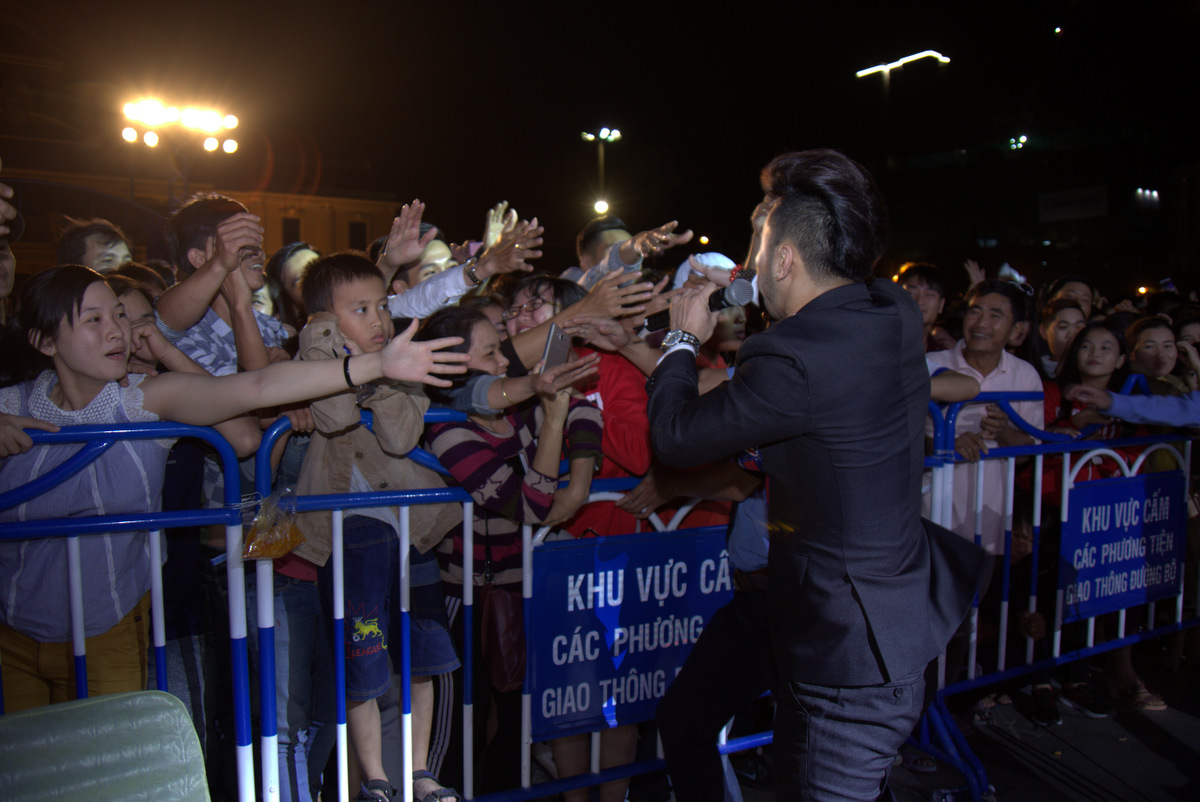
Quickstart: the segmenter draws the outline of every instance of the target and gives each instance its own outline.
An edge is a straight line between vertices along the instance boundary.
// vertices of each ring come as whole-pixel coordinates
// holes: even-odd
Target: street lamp
[[[132,144],[141,139],[145,145],[152,148],[163,142],[170,145],[175,156],[176,167],[184,182],[184,195],[188,194],[187,162],[191,159],[189,150],[199,143],[205,152],[215,152],[219,149],[228,154],[236,152],[239,143],[231,137],[220,138],[240,125],[237,117],[211,108],[182,107],[167,104],[155,98],[142,98],[124,104],[123,111],[128,125],[122,130],[122,138]],[[168,180],[168,195],[171,189]]]
[[[621,139],[621,132],[617,129],[611,129],[603,126],[597,134],[582,131],[581,138],[586,142],[596,142],[598,150],[599,200],[595,203],[594,207],[598,214],[605,214],[609,209],[608,203],[604,200],[605,190],[604,173],[605,175],[604,148],[605,142],[614,143]]]
[[[949,58],[934,50],[927,50],[901,58],[896,61],[863,69],[856,72],[856,77],[861,78],[877,73],[882,73],[885,89],[890,81],[890,72],[894,69],[899,69],[905,64],[925,58],[935,58],[940,64],[946,64],[950,62]]]

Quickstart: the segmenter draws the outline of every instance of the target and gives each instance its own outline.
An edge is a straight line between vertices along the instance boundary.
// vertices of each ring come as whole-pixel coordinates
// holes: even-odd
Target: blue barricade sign
[[[529,630],[527,677],[532,696],[532,734],[535,741],[652,719],[658,701],[677,673],[710,617],[733,596],[723,525],[670,532],[655,532],[546,543],[533,550],[533,614]]]
[[[1173,471],[1116,479],[1097,480],[1078,483],[1069,492],[1068,520],[1063,525],[1058,587],[1064,592],[1063,622],[1075,621],[1175,595],[1180,592],[1184,563],[1186,513],[1184,476],[1180,471]]]

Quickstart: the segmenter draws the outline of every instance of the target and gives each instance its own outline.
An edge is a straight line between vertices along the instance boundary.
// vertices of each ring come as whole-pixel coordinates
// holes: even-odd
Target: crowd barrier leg
[[[531,785],[531,756],[532,744],[531,731],[532,725],[531,690],[529,680],[529,673],[527,668],[522,685],[521,712],[521,788],[528,789]],[[525,633],[532,632],[532,586],[533,582],[531,553],[532,543],[532,528],[528,523],[521,527],[523,553],[525,557],[522,562],[522,595],[523,625]]]
[[[473,673],[474,669],[473,628],[473,578],[474,574],[473,553],[473,502],[464,502],[463,507],[462,535],[464,544],[463,553],[463,609],[462,645],[463,683],[463,763],[464,793],[468,799],[474,797],[474,754]]]
[[[262,796],[268,802],[276,802],[279,798],[279,757],[277,723],[275,644],[273,574],[273,561],[268,559],[255,560],[256,586],[256,600],[259,672],[260,720],[260,734],[262,773]]]
[[[151,618],[155,663],[155,686],[157,690],[168,692],[165,641],[165,612],[162,581],[162,530],[151,530],[149,534],[149,542],[151,593]]]
[[[241,522],[226,525],[226,559],[229,609],[229,622],[235,728],[236,759],[239,799],[245,802],[255,799],[255,784],[250,715],[247,631],[245,603],[244,567],[241,556],[243,532]]]
[[[338,800],[349,800],[348,749],[348,737],[346,707],[344,625],[344,576],[343,511],[335,508],[332,512],[332,569],[333,581],[332,596],[333,618],[333,659],[335,682],[335,710],[338,784]]]
[[[67,548],[70,618],[72,635],[75,675],[76,695],[78,699],[88,698],[88,689],[82,585],[81,561],[79,535],[68,535],[66,544]]]
[[[411,538],[409,506],[400,506],[399,511],[400,535],[398,544],[399,548],[401,639],[401,651],[404,656],[400,666],[401,680],[401,725],[403,750],[402,761],[403,773],[401,778],[394,778],[393,782],[402,788],[404,802],[413,802],[414,789],[411,780],[414,771],[413,748],[411,674],[411,613],[410,552]]]

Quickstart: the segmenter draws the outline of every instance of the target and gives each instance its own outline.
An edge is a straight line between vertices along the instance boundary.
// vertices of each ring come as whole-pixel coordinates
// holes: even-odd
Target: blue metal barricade
[[[1146,453],[1130,466],[1116,449],[1135,447],[1166,448],[1165,443],[1187,439],[1179,435],[1131,437],[1101,443],[1042,432],[1015,418],[1014,424],[1043,442],[1039,445],[992,449],[985,459],[1006,461],[1000,636],[996,666],[977,675],[975,669],[978,608],[972,610],[967,678],[942,687],[921,725],[917,746],[957,767],[964,774],[970,794],[979,799],[987,790],[986,775],[946,711],[946,697],[1195,625],[1196,619],[1183,620],[1182,576],[1175,599],[1174,622],[1141,633],[1125,634],[1123,613],[1114,639],[1096,645],[1089,620],[1086,647],[1065,655],[1060,652],[1064,602],[1060,600],[1054,612],[1052,657],[1035,661],[1030,638],[1021,664],[1015,666],[1005,650],[1016,458],[1034,458],[1033,575],[1037,575],[1043,460],[1060,454],[1068,466],[1063,472],[1063,520],[1074,477],[1096,455],[1116,456],[1127,474],[1136,475],[1146,459]],[[71,427],[58,433],[30,432],[36,444],[89,442],[75,457],[38,481],[0,496],[0,510],[39,494],[99,456],[118,438],[199,437],[218,449],[226,477],[224,508],[19,522],[5,525],[2,540],[60,536],[74,537],[101,532],[216,524],[225,524],[239,793],[243,801],[255,797],[250,727],[241,513],[237,460],[228,444],[212,429],[166,424],[140,424],[122,427]],[[295,499],[298,512],[329,510],[333,518],[334,654],[343,655],[344,611],[342,607],[342,511],[366,506],[395,505],[401,507],[400,562],[403,632],[408,632],[409,596],[407,561],[410,538],[407,510],[411,504],[450,502],[463,503],[464,575],[472,576],[472,502],[462,489],[448,487],[380,493],[315,495]],[[279,778],[274,679],[273,587],[271,562],[263,560],[256,568],[262,729],[260,745],[264,769],[261,791],[264,799],[277,799]],[[961,403],[943,410],[931,405],[933,453],[925,462],[930,471],[930,518],[945,524],[950,523],[954,484],[954,428]],[[526,684],[523,702],[523,787],[487,799],[524,799],[660,768],[660,761],[621,767],[566,779],[538,787],[529,787],[529,754],[532,687]],[[347,757],[343,659],[335,659],[340,797],[350,798],[345,770]],[[160,557],[155,555],[154,622],[157,674],[164,686]],[[258,492],[269,494],[269,455],[276,439],[290,427],[284,418],[265,435],[259,454]],[[411,743],[411,702],[408,664],[399,667],[403,678],[402,717],[405,745]],[[969,403],[996,403],[1013,417],[1011,402],[1040,399],[1040,394],[983,394]],[[634,487],[637,479],[596,481],[593,493],[618,494]],[[724,753],[770,743],[770,733],[738,739],[721,746]],[[464,583],[464,632],[475,626],[471,582]],[[464,682],[465,746],[470,750],[471,682]],[[465,639],[462,658],[467,677],[475,668],[470,637]],[[525,531],[526,573],[532,571],[531,553],[540,539]],[[432,456],[418,451],[409,457],[445,474]],[[467,751],[465,797],[473,797],[472,760]],[[667,526],[656,520],[658,529],[676,529],[687,510],[681,510]],[[1037,611],[1036,583],[1024,603],[1028,611]],[[1175,457],[1184,468],[1190,463],[1190,445]],[[526,617],[535,614],[526,575]],[[406,799],[411,798],[411,784],[403,783]]]
[[[161,512],[146,511],[97,516],[6,522],[0,540],[19,540],[53,537],[68,537],[69,572],[72,600],[71,619],[76,665],[77,696],[87,697],[87,687],[78,538],[85,535],[136,530],[150,530],[152,618],[156,664],[156,682],[160,690],[166,690],[160,536],[162,528],[223,524],[226,528],[226,565],[229,587],[229,614],[238,788],[242,799],[254,798],[254,778],[249,703],[243,570],[241,559],[241,511],[237,459],[231,446],[213,429],[172,423],[139,424],[65,427],[55,433],[27,429],[35,446],[87,443],[76,454],[45,475],[0,496],[0,509],[7,509],[47,492],[94,461],[120,440],[173,439],[188,437],[202,440],[217,450],[226,481],[222,508]]]

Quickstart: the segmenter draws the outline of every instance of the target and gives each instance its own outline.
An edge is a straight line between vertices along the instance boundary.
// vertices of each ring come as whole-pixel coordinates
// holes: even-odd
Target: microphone
[[[754,295],[753,285],[749,279],[740,276],[732,281],[728,287],[719,289],[709,297],[709,310],[714,312],[729,307],[745,305],[753,301]],[[666,329],[669,325],[670,317],[668,309],[654,314],[646,318],[645,326],[648,331],[655,331]]]

